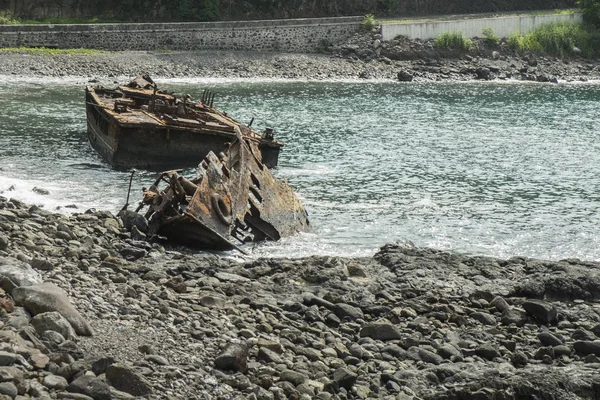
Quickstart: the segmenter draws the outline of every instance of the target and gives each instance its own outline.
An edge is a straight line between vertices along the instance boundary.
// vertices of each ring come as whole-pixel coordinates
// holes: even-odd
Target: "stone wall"
[[[441,21],[414,21],[403,23],[382,24],[382,32],[383,40],[391,40],[400,35],[413,39],[433,39],[444,33],[457,32],[461,33],[465,37],[471,38],[476,37],[483,37],[482,33],[483,29],[491,28],[496,35],[500,37],[507,37],[511,34],[516,33],[527,33],[545,24],[554,23],[571,22],[582,23],[582,14],[578,13],[567,14],[531,15],[498,17],[492,18],[475,18]]]
[[[0,47],[86,48],[108,50],[154,50],[161,49],[184,50],[209,50],[213,49],[259,51],[272,51],[306,53],[316,52],[326,44],[343,41],[360,29],[361,17],[344,17],[340,18],[229,22],[201,23],[99,24],[79,25],[0,25]]]

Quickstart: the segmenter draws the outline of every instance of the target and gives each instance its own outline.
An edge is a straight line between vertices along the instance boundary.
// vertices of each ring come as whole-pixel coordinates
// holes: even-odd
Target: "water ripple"
[[[468,84],[444,83],[440,84],[263,82],[202,82],[203,86],[167,81],[169,88],[198,98],[205,87],[217,92],[216,104],[243,122],[255,118],[255,127],[275,126],[278,137],[287,143],[275,174],[290,180],[308,208],[314,232],[248,249],[255,255],[299,256],[312,254],[369,255],[386,242],[410,240],[419,245],[504,257],[519,255],[556,259],[570,257],[600,260],[599,207],[600,165],[600,85]],[[44,85],[21,83],[0,85],[0,192],[15,184],[21,196],[49,207],[71,203],[85,207],[110,208],[115,212],[124,202],[128,173],[111,170],[88,145],[85,138],[85,121],[82,84],[64,83]],[[33,184],[52,188],[49,198],[28,195]],[[135,192],[150,181],[154,174],[141,172],[134,180]]]

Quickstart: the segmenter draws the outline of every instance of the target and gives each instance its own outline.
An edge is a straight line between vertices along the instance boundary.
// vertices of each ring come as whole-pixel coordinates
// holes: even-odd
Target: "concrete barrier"
[[[403,23],[386,23],[382,24],[382,32],[383,40],[391,40],[400,35],[413,39],[432,39],[437,37],[441,34],[451,32],[461,32],[465,38],[482,37],[482,30],[490,27],[496,35],[500,37],[507,37],[514,33],[526,33],[535,29],[544,24],[559,22],[572,22],[581,23],[583,16],[579,13],[567,14],[530,15],[518,16],[508,16],[488,18],[475,18],[439,21],[425,21],[421,22],[415,21]]]
[[[273,51],[307,53],[315,52],[326,43],[334,43],[345,40],[360,28],[361,17],[342,17],[336,18],[302,19],[201,23],[162,23],[59,25],[0,25],[0,47],[19,47],[86,48],[116,51],[123,50],[154,50],[161,49],[184,50],[212,50]]]

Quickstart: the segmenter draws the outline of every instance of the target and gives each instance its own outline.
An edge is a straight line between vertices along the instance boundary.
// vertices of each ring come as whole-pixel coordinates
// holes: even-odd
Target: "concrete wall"
[[[18,47],[87,48],[107,50],[152,50],[159,49],[190,50],[215,49],[294,52],[305,53],[315,52],[326,41],[333,43],[345,40],[360,28],[361,17],[343,17],[340,18],[229,22],[201,23],[163,23],[117,24],[63,25],[0,25],[0,47]]]
[[[403,23],[383,24],[382,29],[383,40],[391,40],[400,35],[415,39],[432,39],[438,37],[441,33],[456,32],[461,32],[463,36],[471,38],[476,37],[482,37],[482,30],[486,28],[491,28],[496,35],[500,37],[507,37],[514,33],[526,33],[544,24],[559,22],[575,22],[580,23],[582,20],[582,16],[579,12],[572,14],[560,14],[517,16],[511,16],[491,18],[480,18],[440,21],[431,21]]]

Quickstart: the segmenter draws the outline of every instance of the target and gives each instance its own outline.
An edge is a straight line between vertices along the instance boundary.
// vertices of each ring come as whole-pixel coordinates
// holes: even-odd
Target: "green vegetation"
[[[482,31],[484,38],[485,43],[491,46],[494,46],[498,44],[500,40],[500,38],[494,33],[492,28],[484,28]]]
[[[0,48],[0,54],[7,53],[20,53],[24,54],[45,55],[58,55],[62,54],[71,55],[91,55],[104,53],[105,51],[100,50],[79,48],[80,49],[61,49],[38,47],[34,48],[22,47],[16,48]]]
[[[566,15],[575,13],[578,10],[574,9],[555,9],[553,12],[553,14]]]
[[[512,49],[520,53],[528,51],[541,51],[542,49],[540,44],[534,41],[530,35],[521,35],[517,33],[512,33],[507,39],[507,45]]]
[[[23,20],[19,23],[26,24],[56,24],[54,25],[61,24],[86,24],[109,23],[118,22],[116,21],[112,21],[102,20],[98,18],[91,18],[87,19],[83,18],[47,18],[40,20]]]
[[[554,23],[545,25],[531,32],[524,35],[514,34],[508,38],[507,43],[509,47],[519,52],[525,52],[527,51],[538,52],[542,51],[555,56],[562,57],[574,53],[574,48],[578,48],[585,57],[592,57],[600,54],[600,32],[596,29],[588,25],[583,25],[575,23]]]
[[[173,2],[176,6],[175,13],[177,19],[185,21],[214,21],[222,19],[220,0],[206,0],[202,1],[192,0],[178,0]]]
[[[370,31],[372,29],[377,25],[377,21],[375,20],[375,16],[372,14],[366,14],[363,19],[362,23],[361,23],[364,30]]]
[[[18,19],[14,18],[14,17],[10,12],[6,11],[0,11],[0,25],[17,24],[21,23]]]
[[[435,47],[445,50],[456,50],[467,51],[471,49],[473,45],[471,40],[463,37],[462,33],[458,32],[452,32],[448,33],[444,33],[439,36],[435,39]]]
[[[518,14],[521,15],[565,15],[572,14],[580,10],[572,9],[555,9],[551,11],[543,11],[545,10],[539,11],[532,11],[525,14]]]
[[[581,8],[583,15],[584,21],[589,24],[593,25],[600,28],[600,0],[578,0],[577,4]]]

